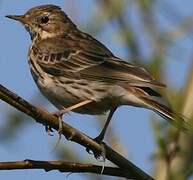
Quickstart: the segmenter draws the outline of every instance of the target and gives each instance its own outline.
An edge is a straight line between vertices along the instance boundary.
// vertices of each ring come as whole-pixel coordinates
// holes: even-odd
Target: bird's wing
[[[128,84],[129,86],[144,87],[156,87],[160,88],[165,87],[165,85],[155,80],[145,69],[128,63],[117,58],[113,57],[114,58],[109,58],[103,61],[101,64],[84,69],[80,71],[81,77],[93,80],[97,80],[114,83],[123,84]]]
[[[80,78],[82,79],[94,81],[100,81],[108,83],[122,84],[130,86],[143,87],[156,87],[160,88],[165,87],[165,85],[155,80],[145,69],[128,63],[117,58],[104,46],[98,42],[92,43],[85,43],[91,41],[81,42],[77,42],[58,39],[54,42],[60,44],[56,44],[57,50],[53,48],[53,42],[47,40],[44,47],[43,43],[38,47],[43,47],[43,49],[37,47],[37,51],[41,51],[42,56],[39,58],[38,63],[44,72],[56,76],[65,76],[74,79]]]

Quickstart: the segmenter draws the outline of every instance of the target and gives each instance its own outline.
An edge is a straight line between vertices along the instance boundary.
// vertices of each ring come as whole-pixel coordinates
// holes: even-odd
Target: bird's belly
[[[54,105],[59,109],[61,109],[69,107],[82,102],[86,100],[92,100],[94,101],[88,104],[72,110],[72,111],[83,114],[90,114],[94,115],[101,114],[113,108],[114,107],[118,107],[122,105],[129,105],[141,107],[145,107],[144,103],[132,93],[124,88],[118,85],[113,85],[105,84],[101,82],[88,82],[84,80],[71,80],[63,78],[62,82],[56,82],[52,77],[48,76],[43,79],[40,78],[36,81],[39,88],[43,95]]]
[[[93,100],[93,102],[73,110],[71,110],[78,113],[87,114],[94,114],[92,115],[102,114],[112,108],[112,100],[107,95],[107,88],[102,86],[104,85],[102,84],[94,84],[81,81],[75,81],[69,84],[69,80],[61,84],[57,84],[50,78],[44,78],[44,80],[40,79],[36,82],[40,90],[45,97],[54,105],[59,109],[61,109],[69,107],[81,102],[89,99]]]

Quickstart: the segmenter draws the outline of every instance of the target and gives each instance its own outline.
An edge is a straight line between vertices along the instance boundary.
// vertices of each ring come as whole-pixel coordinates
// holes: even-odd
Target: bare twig
[[[9,162],[0,162],[0,170],[7,170],[26,169],[42,169],[46,171],[47,172],[53,170],[57,170],[61,172],[65,172],[84,173],[90,173],[101,174],[101,172],[102,166],[95,165],[89,164],[84,164],[71,162],[57,161],[40,161],[28,160],[28,159],[23,161]],[[112,167],[105,167],[104,172],[103,170],[103,175],[108,175],[113,176],[130,178],[132,177],[131,174],[127,171],[121,170],[120,168]]]
[[[56,130],[58,130],[59,123],[58,125],[58,120],[56,117],[49,113],[45,110],[38,108],[32,105],[17,95],[13,93],[1,85],[0,86],[0,99],[15,107],[17,109],[21,111],[35,119],[38,122],[44,125],[48,125]],[[122,156],[106,145],[105,144],[106,157],[107,159],[115,164],[120,168],[125,171],[129,171],[130,174],[132,179],[148,180],[153,179],[153,178],[144,172],[129,161]],[[67,139],[75,142],[82,145],[87,148],[93,151],[94,152],[98,153],[102,152],[102,148],[100,144],[97,143],[87,136],[74,128],[63,122],[63,133],[62,133],[66,138]]]

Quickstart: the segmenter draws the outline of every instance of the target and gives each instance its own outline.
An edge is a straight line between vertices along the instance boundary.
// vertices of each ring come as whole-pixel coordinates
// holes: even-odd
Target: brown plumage
[[[66,111],[71,110],[79,113],[94,114],[101,114],[109,110],[111,111],[110,115],[104,128],[99,137],[102,140],[109,122],[116,108],[122,105],[130,105],[150,109],[160,114],[165,118],[169,120],[174,120],[174,116],[172,110],[156,101],[152,96],[161,96],[153,88],[165,88],[165,85],[157,81],[143,68],[128,63],[114,56],[111,51],[98,41],[91,36],[80,31],[76,26],[58,6],[50,5],[45,5],[30,9],[24,16],[7,16],[23,23],[30,34],[32,39],[32,44],[29,51],[29,62],[31,71],[35,81],[42,93],[59,109],[67,108],[68,110],[60,111],[60,115]]]

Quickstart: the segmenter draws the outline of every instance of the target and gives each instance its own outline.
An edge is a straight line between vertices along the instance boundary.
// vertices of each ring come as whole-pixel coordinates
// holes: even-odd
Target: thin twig
[[[58,130],[59,123],[58,125],[58,119],[53,115],[49,113],[45,110],[38,108],[32,105],[17,95],[13,93],[1,85],[0,86],[0,98],[17,109],[21,111],[35,119],[38,122],[44,125],[48,125],[56,130]],[[129,161],[122,156],[106,145],[105,144],[106,157],[107,159],[117,165],[118,167],[127,172],[128,170],[131,175],[131,178],[135,179],[144,180],[152,180],[153,178],[144,172]],[[66,138],[67,139],[75,142],[82,145],[87,148],[93,151],[94,152],[98,153],[102,152],[102,148],[100,144],[97,143],[87,136],[74,128],[63,122],[63,133],[62,133]]]
[[[46,171],[47,172],[53,170],[57,170],[61,172],[65,172],[82,173],[90,173],[101,174],[101,172],[102,166],[95,165],[89,164],[84,164],[71,162],[59,161],[40,161],[30,160],[28,159],[23,161],[7,162],[0,162],[0,170],[4,170],[29,169],[42,169]],[[130,178],[132,177],[130,173],[127,171],[121,170],[120,168],[112,167],[105,167],[104,172],[103,170],[103,175],[108,175],[113,176]]]

